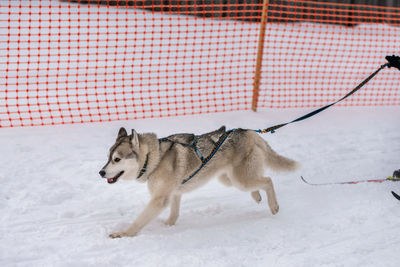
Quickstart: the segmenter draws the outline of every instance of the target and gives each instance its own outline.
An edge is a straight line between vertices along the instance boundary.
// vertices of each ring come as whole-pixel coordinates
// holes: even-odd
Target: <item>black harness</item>
[[[225,131],[214,144],[214,147],[207,157],[204,157],[201,152],[197,146],[198,140],[199,140],[199,136],[195,135],[192,143],[188,144],[183,143],[167,138],[163,138],[159,139],[160,143],[164,142],[168,142],[175,143],[192,148],[201,161],[201,164],[199,168],[192,173],[192,174],[182,181],[182,184],[184,184],[194,177],[211,159],[219,149],[225,141],[230,134],[237,129],[230,129],[232,130]]]

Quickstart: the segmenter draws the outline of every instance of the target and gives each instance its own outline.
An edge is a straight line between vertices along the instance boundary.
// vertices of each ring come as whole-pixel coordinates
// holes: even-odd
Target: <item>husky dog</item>
[[[148,188],[151,195],[151,200],[131,225],[125,231],[109,234],[113,238],[128,236],[134,236],[145,226],[159,215],[166,207],[170,205],[170,217],[164,222],[168,225],[174,225],[179,215],[181,195],[196,189],[207,183],[212,178],[217,176],[224,185],[233,186],[243,191],[251,192],[251,196],[258,204],[261,200],[260,190],[265,190],[271,214],[276,214],[279,208],[271,178],[263,176],[265,166],[277,171],[293,171],[299,166],[296,162],[274,152],[265,140],[252,130],[237,129],[226,135],[225,126],[215,131],[197,136],[190,134],[176,134],[159,140],[154,133],[137,134],[133,129],[129,136],[125,128],[120,128],[115,144],[109,149],[108,161],[99,173],[110,184],[115,183],[119,180],[135,180],[142,183],[147,182]],[[207,157],[214,152],[212,157],[206,164],[202,164]],[[183,183],[188,177],[192,178],[188,181]],[[221,135],[225,138],[221,143]]]

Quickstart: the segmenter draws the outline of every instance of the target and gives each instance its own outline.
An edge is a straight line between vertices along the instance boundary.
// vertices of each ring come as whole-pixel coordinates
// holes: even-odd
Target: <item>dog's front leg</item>
[[[165,224],[171,226],[175,224],[179,216],[179,211],[180,205],[181,195],[176,195],[172,197],[171,204],[171,209],[169,218],[165,221]]]
[[[111,234],[110,235],[111,238],[118,238],[126,236],[134,236],[146,225],[158,216],[161,212],[167,206],[169,201],[169,197],[165,196],[160,196],[156,197],[153,197],[145,208],[132,224],[132,225],[128,227],[125,231]]]

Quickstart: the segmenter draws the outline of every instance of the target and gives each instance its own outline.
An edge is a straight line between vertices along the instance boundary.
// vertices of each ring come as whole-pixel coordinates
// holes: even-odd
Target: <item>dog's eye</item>
[[[114,161],[116,162],[118,162],[122,159],[118,158],[115,158]]]

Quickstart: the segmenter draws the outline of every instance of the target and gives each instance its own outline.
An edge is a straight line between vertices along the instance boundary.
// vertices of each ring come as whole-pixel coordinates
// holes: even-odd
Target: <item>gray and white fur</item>
[[[191,144],[195,136],[191,134],[177,134],[168,137],[169,142],[160,142],[155,134],[151,133],[138,134],[133,130],[129,136],[125,128],[120,128],[115,144],[110,149],[107,164],[100,170],[100,175],[110,183],[116,183],[119,179],[126,180],[135,180],[142,183],[147,183],[151,198],[148,204],[131,225],[123,231],[110,234],[110,237],[115,238],[127,236],[135,236],[144,227],[153,220],[166,208],[170,205],[170,217],[164,222],[168,225],[174,225],[179,215],[179,208],[182,194],[195,190],[205,184],[214,177],[218,177],[220,182],[228,186],[233,186],[242,191],[250,192],[252,197],[258,204],[261,200],[260,190],[265,191],[268,199],[268,204],[272,214],[276,214],[279,208],[271,178],[264,176],[264,169],[268,167],[276,171],[293,171],[299,166],[296,162],[278,154],[253,130],[237,129],[230,134],[212,158],[191,180],[184,184],[181,183],[200,167],[202,163],[200,158],[193,147],[184,144]],[[225,133],[225,126],[215,131],[198,136],[197,150],[206,158],[214,148],[221,135]]]

